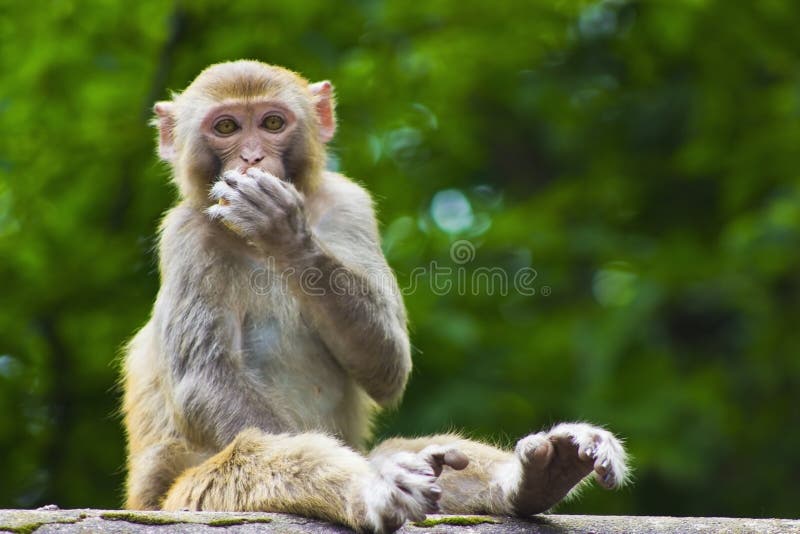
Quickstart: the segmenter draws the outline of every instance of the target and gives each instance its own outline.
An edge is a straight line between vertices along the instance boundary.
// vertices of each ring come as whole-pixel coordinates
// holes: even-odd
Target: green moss
[[[490,517],[480,516],[446,516],[446,517],[427,519],[423,521],[413,523],[414,526],[423,528],[427,528],[439,525],[469,526],[487,523],[499,523]]]
[[[209,521],[206,525],[214,527],[223,527],[247,524],[250,523],[269,523],[273,520],[269,518],[221,518]]]
[[[101,518],[107,520],[115,520],[146,525],[171,525],[180,523],[181,521],[142,514],[138,514],[122,512],[113,512],[109,513],[101,514]]]
[[[4,526],[0,527],[0,532],[9,532],[15,534],[31,534],[44,525],[55,524],[73,524],[86,517],[85,514],[81,514],[78,519],[70,520],[71,519],[52,521],[40,522],[36,522],[14,527]]]
[[[208,526],[217,527],[223,527],[239,525],[245,524],[247,522],[243,519],[237,518],[224,518],[212,520],[206,523]]]

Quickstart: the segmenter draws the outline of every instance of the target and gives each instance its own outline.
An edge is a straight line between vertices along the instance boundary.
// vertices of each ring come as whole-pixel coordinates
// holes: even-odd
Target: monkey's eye
[[[261,125],[266,129],[270,131],[276,132],[282,129],[285,123],[284,119],[278,115],[273,114],[265,117]]]
[[[215,123],[213,127],[216,132],[222,135],[229,135],[236,131],[239,128],[236,122],[232,119],[228,118],[224,118]]]

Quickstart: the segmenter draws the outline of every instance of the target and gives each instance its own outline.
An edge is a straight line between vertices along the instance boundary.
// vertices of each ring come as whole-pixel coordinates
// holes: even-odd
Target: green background
[[[634,486],[615,494],[593,489],[563,512],[799,517],[800,511],[800,184],[798,178],[800,131],[800,8],[794,0],[605,2],[442,0],[403,2],[310,0],[213,2],[5,1],[0,9],[0,507],[30,507],[52,502],[64,507],[116,507],[121,505],[124,451],[115,380],[120,346],[146,321],[158,284],[153,238],[160,217],[176,198],[165,167],[157,162],[149,119],[153,102],[183,88],[208,63],[244,57],[289,66],[313,80],[330,79],[337,88],[339,127],[330,162],[368,187],[377,198],[386,254],[404,288],[417,268],[434,265],[469,275],[481,267],[535,270],[534,295],[479,289],[437,291],[424,279],[407,296],[416,366],[403,408],[378,420],[378,435],[417,434],[456,429],[504,443],[561,420],[586,420],[606,425],[627,439],[636,470]],[[451,243],[464,239],[475,253],[461,264],[451,257]]]

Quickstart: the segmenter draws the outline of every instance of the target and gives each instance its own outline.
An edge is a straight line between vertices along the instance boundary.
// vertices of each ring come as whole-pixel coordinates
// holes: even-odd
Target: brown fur
[[[290,70],[253,61],[239,61],[213,65],[202,71],[189,87],[181,93],[174,94],[171,104],[174,123],[170,125],[174,138],[175,152],[178,156],[173,162],[173,176],[183,198],[195,205],[208,205],[208,185],[217,177],[208,166],[206,148],[197,135],[197,127],[202,119],[202,113],[215,104],[228,101],[249,102],[272,100],[285,102],[297,110],[302,129],[298,151],[302,156],[302,163],[297,176],[298,189],[305,192],[311,192],[318,186],[324,170],[326,156],[324,146],[316,141],[320,126],[314,110],[315,98],[310,92],[308,81]]]
[[[330,84],[311,84],[291,71],[248,60],[210,66],[184,92],[156,105],[160,155],[171,164],[181,200],[163,219],[159,242],[161,286],[150,320],[127,345],[124,367],[124,412],[128,443],[127,507],[135,509],[285,511],[323,518],[363,530],[391,531],[436,509],[442,489],[441,506],[444,511],[512,513],[525,494],[527,455],[563,444],[578,458],[578,444],[600,435],[598,428],[552,436],[552,443],[511,453],[449,435],[383,442],[368,458],[359,453],[369,435],[369,420],[376,407],[395,404],[402,395],[411,367],[405,310],[393,275],[380,250],[378,229],[369,193],[342,175],[324,171],[325,143],[335,128]],[[226,109],[257,121],[256,110],[279,106],[291,120],[284,136],[242,126],[241,135],[215,137],[209,126]],[[241,142],[272,159],[271,167],[242,168]],[[303,284],[286,270],[319,274]],[[554,500],[551,495],[537,500],[524,511],[537,510]],[[571,471],[579,480],[592,469],[585,462]],[[452,449],[467,453],[472,463],[462,472],[464,466]],[[343,273],[351,292],[333,283]]]
[[[456,434],[443,434],[441,435],[409,439],[399,438],[390,439],[381,443],[370,452],[370,457],[375,458],[400,451],[408,451],[417,453],[432,445],[444,445],[456,448],[470,459],[469,465],[462,471],[444,469],[439,479],[440,484],[445,490],[442,495],[440,503],[441,510],[446,513],[462,513],[478,514],[482,513],[501,514],[509,514],[513,512],[508,499],[496,479],[497,466],[514,461],[513,454],[483,443],[465,439]]]

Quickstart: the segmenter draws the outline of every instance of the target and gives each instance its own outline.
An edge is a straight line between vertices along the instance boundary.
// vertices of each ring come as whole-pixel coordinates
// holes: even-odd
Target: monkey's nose
[[[257,156],[245,157],[244,155],[240,155],[240,158],[246,163],[250,165],[254,165],[258,163],[264,159],[264,156]]]

